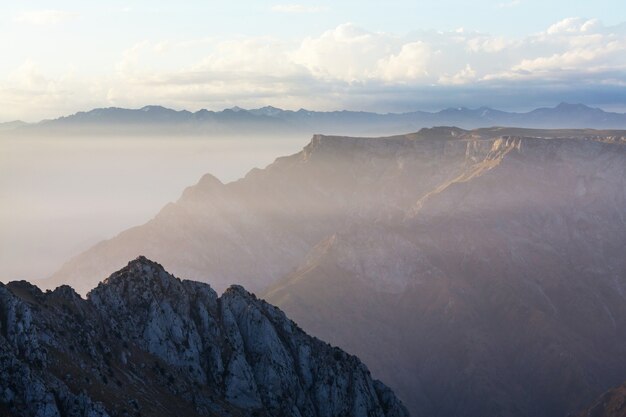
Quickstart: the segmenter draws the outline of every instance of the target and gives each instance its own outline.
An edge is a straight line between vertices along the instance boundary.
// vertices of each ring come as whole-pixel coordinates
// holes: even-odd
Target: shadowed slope
[[[508,138],[494,141],[486,158],[421,198],[403,219],[364,224],[342,231],[318,245],[298,270],[276,284],[266,297],[286,311],[309,331],[358,354],[404,398],[413,414],[437,416],[561,416],[579,409],[601,392],[624,379],[626,365],[622,359],[626,353],[626,262],[621,254],[626,246],[626,146],[583,139],[558,139]]]
[[[67,285],[45,294],[26,282],[15,282],[0,286],[0,377],[0,409],[15,415],[77,416],[81,415],[220,416],[354,416],[407,417],[406,410],[387,387],[371,378],[368,370],[357,358],[305,334],[279,310],[237,286],[232,286],[220,297],[206,284],[180,280],[167,273],[160,265],[140,257],[109,277],[83,300]]]

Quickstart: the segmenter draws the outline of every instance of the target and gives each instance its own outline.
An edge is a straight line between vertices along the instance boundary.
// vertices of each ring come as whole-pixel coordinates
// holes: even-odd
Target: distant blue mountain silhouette
[[[67,133],[77,131],[81,133],[125,133],[130,131],[152,133],[156,132],[205,135],[218,134],[237,134],[314,133],[364,135],[398,134],[434,126],[456,126],[467,129],[492,126],[510,126],[532,128],[576,128],[621,129],[626,128],[626,113],[609,112],[581,104],[562,103],[554,107],[546,107],[520,113],[502,111],[486,107],[475,108],[449,108],[436,112],[419,111],[403,113],[389,113],[385,114],[347,110],[323,112],[302,109],[295,111],[268,106],[256,109],[231,108],[220,111],[209,111],[204,109],[194,112],[185,110],[179,111],[155,105],[135,109],[115,108],[100,108],[34,124],[25,125],[20,123],[11,124],[12,129],[29,131],[45,129]]]

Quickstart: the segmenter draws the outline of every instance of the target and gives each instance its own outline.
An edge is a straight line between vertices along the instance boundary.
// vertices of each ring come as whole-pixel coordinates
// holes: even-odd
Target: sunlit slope
[[[386,379],[415,415],[446,416],[561,416],[579,410],[601,392],[622,381],[626,372],[626,261],[622,253],[626,243],[626,147],[621,143],[608,143],[585,139],[546,139],[511,137],[494,141],[485,158],[422,197],[401,217],[343,229],[315,247],[297,270],[275,285],[265,296],[286,311],[307,330],[362,356],[379,376]]]

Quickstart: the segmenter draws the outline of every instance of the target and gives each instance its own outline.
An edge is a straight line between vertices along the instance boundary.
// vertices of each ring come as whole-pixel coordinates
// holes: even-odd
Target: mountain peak
[[[281,109],[273,106],[266,106],[257,109],[249,110],[249,112],[256,115],[260,115],[272,117],[278,116],[284,112],[285,111]]]
[[[201,201],[205,200],[207,196],[216,192],[224,187],[224,185],[217,177],[207,173],[201,177],[201,179],[193,186],[188,187],[182,192],[181,201]]]
[[[235,286],[220,300],[207,284],[176,280],[158,264],[140,255],[92,291],[86,300],[78,298],[69,286],[43,294],[37,288],[25,282],[0,285],[0,312],[12,311],[3,315],[0,336],[0,394],[0,409],[11,415],[39,415],[43,409],[47,415],[79,416],[86,415],[127,415],[129,404],[137,415],[238,416],[300,415],[306,417],[335,415],[385,417],[408,417],[407,411],[389,388],[372,378],[367,368],[356,358],[304,333],[278,309]]]
[[[140,256],[128,262],[127,266],[112,274],[88,294],[88,297],[93,298],[94,294],[104,291],[109,288],[120,288],[120,291],[114,290],[120,292],[133,292],[133,288],[137,287],[146,289],[151,288],[158,284],[162,288],[169,288],[174,281],[179,281],[173,276],[166,272],[162,265],[149,259],[144,256]]]
[[[224,295],[234,295],[242,297],[248,299],[256,299],[256,296],[252,293],[246,290],[243,286],[235,284],[232,284],[234,285],[229,286],[224,293]]]
[[[560,102],[555,108],[555,109],[560,110],[591,110],[592,108],[584,104],[580,103],[574,103]]]
[[[197,184],[198,187],[207,188],[220,187],[224,185],[218,178],[211,174],[207,173],[207,174],[203,175]]]
[[[134,267],[139,265],[148,266],[152,266],[157,267],[163,269],[163,267],[159,264],[153,261],[142,255],[139,255],[138,257],[128,262],[128,267]]]
[[[138,110],[145,112],[155,112],[174,111],[174,110],[158,105],[149,105],[145,106]]]

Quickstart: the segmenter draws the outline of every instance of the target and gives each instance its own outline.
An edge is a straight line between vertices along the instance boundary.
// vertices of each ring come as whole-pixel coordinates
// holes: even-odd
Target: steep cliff
[[[437,416],[563,416],[581,409],[600,393],[624,380],[626,371],[626,261],[622,252],[626,244],[626,145],[594,139],[546,139],[527,137],[503,137],[492,142],[488,154],[457,177],[426,194],[406,211],[405,217],[345,228],[316,245],[296,271],[274,285],[265,297],[286,311],[308,331],[352,351],[368,363],[374,374],[386,380],[414,414]]]
[[[626,384],[625,384],[608,391],[602,395],[587,409],[578,414],[577,417],[626,417]]]

